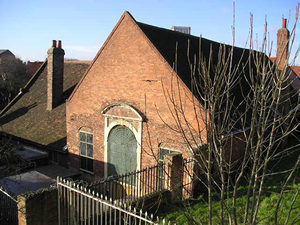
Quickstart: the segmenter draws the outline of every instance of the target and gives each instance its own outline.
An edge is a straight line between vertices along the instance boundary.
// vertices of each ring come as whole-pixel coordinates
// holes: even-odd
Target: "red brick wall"
[[[170,80],[176,77],[171,68],[162,58],[146,38],[129,15],[126,14],[115,31],[114,31],[86,76],[80,84],[67,104],[67,140],[70,153],[74,155],[78,155],[79,138],[78,133],[80,127],[87,127],[91,128],[94,134],[94,158],[98,161],[98,165],[94,165],[95,170],[95,174],[99,175],[103,174],[104,149],[104,117],[101,113],[104,107],[112,103],[121,101],[130,104],[146,116],[146,121],[143,122],[141,167],[155,164],[155,159],[153,155],[157,156],[158,147],[160,143],[173,143],[176,150],[181,148],[179,146],[182,141],[180,134],[173,131],[166,126],[161,118],[163,118],[167,124],[174,125],[174,121],[168,108],[162,87],[162,83],[168,89],[170,89]],[[192,102],[186,99],[191,99],[191,92],[179,81],[184,106],[187,110],[187,116],[191,123],[195,122],[192,107]],[[71,162],[72,166],[80,167],[78,159]],[[184,157],[188,156],[190,152],[183,152]],[[205,132],[203,132],[201,137],[205,137]]]
[[[46,189],[41,189],[35,192],[29,192],[18,196],[18,225],[58,225],[58,193],[56,188],[51,187]]]

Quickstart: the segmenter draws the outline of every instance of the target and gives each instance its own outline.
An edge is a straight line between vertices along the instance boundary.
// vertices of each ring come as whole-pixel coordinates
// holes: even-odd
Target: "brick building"
[[[51,63],[51,59],[56,52],[63,53],[63,50],[54,42],[49,52],[48,58],[37,70],[27,83],[4,109],[0,113],[0,134],[6,136],[10,136],[20,145],[29,146],[39,150],[48,150],[51,161],[58,161],[62,164],[66,164],[65,161],[66,152],[64,148],[66,145],[65,108],[65,101],[68,97],[88,67],[89,63],[80,61],[72,62],[64,62],[64,57],[60,57],[61,63]],[[63,82],[63,85],[56,86],[49,82],[47,78],[53,76],[61,82]],[[53,96],[57,98],[55,107],[51,110],[47,110],[47,106],[51,104]],[[59,94],[58,96],[54,94]]]
[[[220,43],[182,33],[137,22],[129,13],[125,12],[90,65],[84,62],[64,62],[64,52],[60,42],[53,42],[52,46],[48,51],[48,58],[27,84],[13,100],[0,114],[1,118],[0,123],[2,133],[10,135],[19,141],[49,151],[52,160],[64,165],[79,169],[86,175],[106,176],[125,173],[157,163],[166,154],[173,151],[182,153],[184,158],[192,156],[192,148],[206,144],[207,129],[205,121],[199,119],[206,109],[202,106],[198,96],[193,92],[189,59],[199,59],[199,48],[201,44],[201,56],[207,60],[212,52],[219,52]],[[185,118],[193,130],[197,131],[198,146],[186,146],[181,133],[175,130],[180,130],[170,107],[170,97],[180,101],[185,114]],[[249,50],[233,47],[234,63],[248,60]],[[232,92],[235,103],[239,103],[242,97],[241,88],[237,86]],[[213,65],[218,63],[217,53],[212,58]],[[237,65],[236,69],[248,73],[247,69]],[[222,45],[227,52],[231,50],[231,46]],[[197,113],[192,109],[197,105]]]
[[[101,176],[108,176],[137,170],[156,163],[165,154],[173,151],[182,153],[184,158],[192,156],[191,147],[198,147],[206,143],[206,128],[205,121],[200,120],[205,110],[198,98],[193,92],[187,53],[189,50],[189,58],[199,58],[199,43],[201,43],[202,57],[209,58],[211,47],[214,52],[218,52],[221,44],[206,39],[137,22],[129,13],[125,12],[96,56],[90,67],[78,84],[68,100],[66,107],[67,140],[71,166],[79,168],[83,171]],[[172,92],[178,98],[179,91],[181,94],[180,99],[185,110],[185,118],[196,133],[199,142],[199,146],[186,146],[181,133],[174,130],[179,129],[170,110],[170,100],[167,96]],[[235,63],[240,59],[247,61],[249,50],[234,48]],[[241,96],[239,87],[232,91],[236,91],[236,102]],[[196,100],[197,106],[197,117],[193,108]],[[225,46],[226,50],[230,50],[231,46]],[[213,64],[218,62],[216,55]]]
[[[15,59],[15,56],[10,50],[6,49],[0,49],[0,64],[3,63],[5,63]]]

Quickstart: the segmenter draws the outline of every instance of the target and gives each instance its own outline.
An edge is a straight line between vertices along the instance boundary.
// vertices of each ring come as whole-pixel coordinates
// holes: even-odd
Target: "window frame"
[[[93,133],[81,130],[79,132],[79,144],[80,162],[80,170],[81,170],[88,173],[94,174],[94,135]],[[89,142],[87,137],[86,135],[86,140],[81,140],[81,134],[90,135],[92,136],[92,140],[93,141]],[[92,146],[92,156],[89,156],[87,150],[88,152],[88,147],[86,146]],[[81,147],[83,143],[85,146],[85,154],[82,153],[82,151]],[[82,167],[82,160],[85,160],[85,168]],[[91,161],[91,164],[92,170],[89,170],[89,161]]]

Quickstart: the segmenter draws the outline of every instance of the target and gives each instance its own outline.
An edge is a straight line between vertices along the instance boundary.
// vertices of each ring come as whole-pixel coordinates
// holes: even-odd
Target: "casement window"
[[[80,168],[85,171],[92,172],[93,172],[93,134],[88,132],[80,131],[80,159],[81,163]]]

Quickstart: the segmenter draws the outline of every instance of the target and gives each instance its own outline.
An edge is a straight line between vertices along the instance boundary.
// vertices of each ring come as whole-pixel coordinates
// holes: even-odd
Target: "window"
[[[85,132],[80,131],[80,158],[81,164],[80,168],[86,171],[93,172],[93,134]]]

